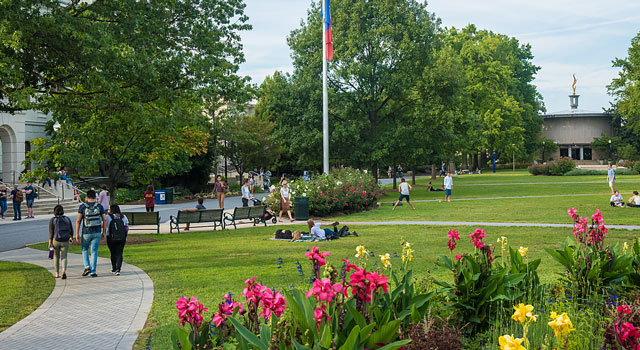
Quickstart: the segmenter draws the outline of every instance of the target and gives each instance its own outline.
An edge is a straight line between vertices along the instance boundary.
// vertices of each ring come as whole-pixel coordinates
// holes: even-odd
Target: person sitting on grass
[[[203,204],[204,202],[204,198],[198,198],[198,204],[194,207],[196,208],[190,208],[184,209],[181,211],[190,212],[196,212],[200,210],[206,210],[206,208]],[[188,231],[190,228],[190,223],[186,223],[186,228],[183,230]]]
[[[410,199],[410,192],[412,188],[405,180],[404,178],[401,178],[401,182],[399,188],[400,195],[398,200],[395,203],[392,209],[393,210],[395,210],[399,203],[405,198],[410,206],[411,206],[414,211],[416,209],[415,208],[411,202]]]
[[[624,207],[624,205],[623,198],[618,191],[614,191],[614,194],[611,196],[610,201],[610,205],[613,207]]]
[[[432,182],[430,180],[428,186],[428,191],[444,191],[444,186],[441,188],[437,189],[433,188]]]
[[[626,205],[629,207],[640,207],[640,197],[638,191],[633,191],[633,195],[629,200],[628,204]]]

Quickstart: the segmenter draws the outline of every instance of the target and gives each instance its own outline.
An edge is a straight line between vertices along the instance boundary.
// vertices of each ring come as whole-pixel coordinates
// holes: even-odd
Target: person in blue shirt
[[[34,213],[33,206],[36,192],[32,184],[30,182],[26,184],[28,185],[23,189],[25,196],[28,212],[26,219],[35,218]]]
[[[97,256],[100,240],[105,237],[106,225],[106,217],[104,208],[97,201],[97,195],[95,190],[88,190],[86,196],[86,202],[80,205],[76,222],[76,240],[81,241],[82,251],[82,255],[85,269],[82,275],[85,276],[91,274],[91,277],[97,277],[96,269],[97,261]],[[80,229],[82,226],[82,236],[80,236]]]
[[[615,194],[614,183],[615,185],[615,169],[613,168],[611,163],[609,163],[608,166],[608,170],[607,181],[611,190],[612,195]]]
[[[198,198],[198,204],[194,207],[196,208],[190,208],[184,209],[181,211],[194,212],[202,210],[206,210],[206,208],[203,204],[204,202],[204,198]],[[186,223],[186,228],[183,230],[188,231],[190,228],[190,223]]]

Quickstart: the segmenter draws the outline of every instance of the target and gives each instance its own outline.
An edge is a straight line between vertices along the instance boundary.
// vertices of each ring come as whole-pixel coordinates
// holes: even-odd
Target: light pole
[[[515,172],[515,144],[512,144],[513,160],[513,172]]]
[[[545,152],[545,141],[543,141],[542,144],[542,162],[544,165],[545,160],[545,156],[544,158]]]
[[[493,173],[496,173],[496,163],[495,152],[495,148],[492,153],[492,159],[493,169]]]
[[[609,146],[609,159],[612,160],[613,160],[612,153],[612,140],[610,139],[608,140]]]

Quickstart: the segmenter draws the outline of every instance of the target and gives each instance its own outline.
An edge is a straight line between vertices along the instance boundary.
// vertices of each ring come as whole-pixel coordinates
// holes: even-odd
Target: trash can
[[[155,204],[166,204],[166,194],[165,190],[156,190],[155,193]]]
[[[166,204],[172,204],[173,202],[174,192],[174,188],[172,187],[168,188],[165,188],[164,190],[166,194],[165,201]]]
[[[295,198],[294,209],[294,214],[295,220],[308,220],[309,218],[309,197],[307,196],[296,196]]]

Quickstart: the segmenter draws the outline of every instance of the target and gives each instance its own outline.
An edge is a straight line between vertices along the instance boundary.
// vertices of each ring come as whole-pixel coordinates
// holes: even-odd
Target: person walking
[[[148,185],[146,190],[143,195],[143,196],[145,203],[146,212],[152,212],[154,211],[155,203],[155,193],[154,189],[152,185]]]
[[[28,182],[26,187],[23,190],[25,196],[28,213],[26,219],[35,218],[34,213],[33,207],[36,193],[34,188],[30,181]]]
[[[287,212],[289,218],[291,222],[295,222],[291,214],[290,207],[290,192],[287,183],[287,181],[283,179],[282,182],[282,188],[280,189],[281,205],[281,209],[279,215],[279,221],[282,222],[282,216],[283,212]]]
[[[249,207],[248,203],[250,199],[254,199],[253,195],[251,194],[249,186],[250,186],[250,182],[249,179],[245,179],[243,185],[241,189],[242,193],[242,199],[243,207]]]
[[[126,242],[128,231],[128,220],[126,216],[122,214],[119,206],[114,204],[114,205],[110,207],[108,214],[106,217],[106,225],[107,229],[106,236],[107,244],[110,251],[110,256],[112,267],[112,273],[117,276],[120,275],[123,258],[123,252]]]
[[[45,175],[42,184],[43,189],[46,183],[47,185],[47,182],[51,190],[52,187],[53,189],[52,184],[50,170],[48,167],[45,167]]]
[[[97,201],[97,196],[95,190],[89,190],[86,194],[86,203],[81,204],[78,210],[78,214],[76,222],[76,240],[81,240],[83,262],[85,268],[82,277],[91,274],[91,277],[97,277],[96,269],[97,261],[97,256],[100,240],[104,237],[106,229],[106,217],[104,209]],[[82,226],[82,236],[80,236],[80,229]]]
[[[400,194],[399,198],[395,203],[392,209],[393,210],[395,210],[398,205],[402,200],[406,198],[407,203],[411,206],[414,211],[416,209],[415,208],[411,202],[410,199],[410,191],[412,190],[412,186],[408,184],[405,180],[405,178],[401,178],[401,182],[399,186],[399,190]]]
[[[264,189],[264,178],[265,172],[263,168],[260,168],[257,180],[257,187],[261,189]]]
[[[446,174],[446,164],[447,163],[443,162],[442,161],[441,168],[440,176],[445,176]]]
[[[8,208],[7,201],[8,195],[8,191],[6,185],[2,184],[0,184],[0,220],[4,220],[5,216],[4,215]]]
[[[399,166],[398,164],[397,172],[397,176],[398,178],[402,178],[403,169],[400,164]]]
[[[107,211],[108,213],[110,206],[110,196],[105,185],[101,185],[101,190],[98,196],[98,203],[102,205],[106,213]]]
[[[225,196],[228,191],[229,188],[226,182],[224,182],[221,175],[217,175],[216,177],[216,181],[214,185],[214,187],[211,198],[217,198],[219,206],[220,209],[224,209],[224,204]]]
[[[611,190],[612,195],[615,194],[614,183],[615,185],[615,169],[613,168],[611,163],[608,163],[608,170],[607,181]]]
[[[451,173],[447,172],[445,177],[444,180],[443,185],[445,189],[445,201],[449,202],[451,201],[451,197],[453,181],[451,175]]]
[[[14,221],[23,219],[21,217],[21,205],[23,201],[24,198],[23,193],[18,187],[18,185],[14,185],[14,190],[11,191],[10,195],[12,200],[12,204],[14,213]]]
[[[67,258],[68,250],[73,238],[73,227],[71,219],[64,215],[64,208],[59,204],[54,207],[54,218],[51,219],[49,225],[49,239],[48,243],[49,249],[53,249],[54,253],[54,264],[55,278],[67,279],[66,271],[68,263]],[[60,277],[60,263],[62,263],[62,274]]]

